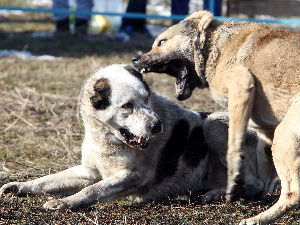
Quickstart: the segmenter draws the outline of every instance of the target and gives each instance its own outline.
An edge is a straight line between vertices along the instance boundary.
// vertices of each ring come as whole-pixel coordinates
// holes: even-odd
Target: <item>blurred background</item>
[[[154,37],[166,27],[177,22],[182,19],[187,15],[202,9],[209,10],[218,18],[223,20],[227,17],[237,18],[246,20],[270,23],[279,26],[288,26],[294,28],[299,27],[300,9],[300,0],[147,0],[59,0],[0,0],[0,13],[1,31],[6,32],[13,31],[17,28],[17,24],[25,31],[34,33],[33,36],[49,36],[56,34],[55,31],[68,31],[72,34],[84,35],[87,33],[90,35],[101,34],[122,41],[127,41],[132,39],[133,33],[137,32]],[[70,14],[68,10],[82,12],[77,14]],[[128,35],[127,37],[120,35],[120,31]],[[146,31],[141,28],[144,24],[146,27]],[[3,22],[11,22],[10,26]],[[108,16],[110,14],[115,16]]]
[[[99,67],[115,63],[124,63],[131,64],[131,56],[149,51],[155,37],[169,26],[195,11],[205,9],[212,11],[218,19],[223,20],[228,17],[253,21],[266,22],[271,26],[296,31],[300,31],[300,0],[174,0],[69,0],[0,0],[0,186],[8,181],[32,179],[67,168],[80,162],[80,147],[83,136],[83,131],[78,113],[78,96],[84,80]],[[205,220],[205,224],[231,224],[245,216],[249,216],[263,210],[276,200],[276,197],[253,205],[229,205],[225,202],[207,206],[193,207],[176,202],[176,207],[169,205],[157,205],[153,207],[146,205],[132,205],[128,208],[119,202],[108,205],[99,204],[99,208],[111,209],[102,216],[95,207],[87,211],[58,213],[45,212],[41,208],[45,199],[41,197],[20,199],[12,198],[0,198],[0,224],[80,224],[101,224],[105,223],[122,224],[168,224],[170,220],[177,224],[195,224]],[[196,90],[192,97],[186,101],[178,103],[194,111],[212,111],[223,110],[212,101],[209,92],[205,90]],[[174,79],[166,75],[150,73],[145,79],[156,92],[176,101],[174,97]],[[278,224],[299,224],[299,217],[292,212],[280,220]],[[90,11],[102,13],[90,15]],[[81,13],[74,13],[77,9]]]

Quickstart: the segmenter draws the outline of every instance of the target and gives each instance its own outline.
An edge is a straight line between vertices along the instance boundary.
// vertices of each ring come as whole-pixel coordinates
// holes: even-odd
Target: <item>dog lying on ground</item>
[[[99,70],[88,79],[82,88],[80,98],[80,110],[85,130],[85,134],[82,146],[82,164],[58,173],[27,182],[14,182],[4,185],[0,190],[1,195],[12,191],[18,195],[35,195],[49,193],[76,193],[67,197],[48,201],[43,207],[50,209],[54,209],[86,207],[97,201],[104,201],[113,200],[128,196],[137,201],[157,201],[180,195],[204,193],[203,200],[207,201],[218,200],[225,192],[227,180],[226,175],[226,149],[228,122],[228,113],[198,113],[187,110],[164,97],[155,94],[144,81],[141,74],[130,66],[116,64]],[[273,177],[262,177],[266,174],[257,174],[256,145],[260,143],[254,131],[249,131],[246,136],[247,148],[247,180],[253,185],[248,190],[259,187],[261,192],[272,191],[273,185],[271,181]],[[268,191],[261,183],[269,179]]]
[[[228,168],[227,201],[234,201],[244,192],[246,172],[244,168],[244,149],[243,145],[249,119],[258,132],[259,136],[270,146],[272,142],[275,129],[282,120],[291,104],[291,99],[300,91],[300,33],[296,33],[274,29],[262,24],[254,23],[225,21],[221,22],[213,19],[213,15],[206,11],[198,11],[177,24],[169,28],[157,37],[149,53],[132,57],[133,65],[139,70],[145,72],[151,72],[166,73],[176,78],[176,91],[178,100],[184,100],[190,97],[194,89],[208,87],[215,101],[221,105],[227,107],[230,116],[227,160]],[[269,217],[274,219],[291,207],[295,207],[300,200],[299,194],[289,196],[295,200],[293,204],[281,201],[282,211],[274,213]],[[300,164],[292,164],[286,165],[278,159],[276,167],[294,170],[299,169]],[[293,173],[292,179],[297,181],[297,193],[300,193],[299,173]],[[256,150],[262,155],[271,153],[269,147]],[[259,173],[269,173],[273,170],[265,170],[268,166],[264,166]],[[282,194],[293,192],[293,188],[289,186]],[[262,217],[260,222],[256,221],[254,223],[266,223],[270,220]],[[272,167],[272,160],[264,162]],[[281,181],[285,182],[284,178],[280,177]]]

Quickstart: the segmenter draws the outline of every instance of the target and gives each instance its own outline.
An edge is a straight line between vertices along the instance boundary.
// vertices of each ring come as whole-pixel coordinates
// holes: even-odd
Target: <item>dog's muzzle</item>
[[[150,143],[150,137],[141,137],[137,136],[132,133],[127,129],[123,128],[119,129],[120,133],[124,138],[124,142],[128,145],[132,147],[136,147],[142,149],[144,149],[148,147]],[[150,129],[152,137],[162,132],[162,125],[160,121],[158,121],[150,125]]]
[[[128,145],[132,147],[141,148],[139,149],[144,149],[148,147],[150,142],[149,143],[149,138],[144,137],[140,137],[133,134],[127,129],[122,128],[119,130],[121,135],[124,137],[124,142]]]

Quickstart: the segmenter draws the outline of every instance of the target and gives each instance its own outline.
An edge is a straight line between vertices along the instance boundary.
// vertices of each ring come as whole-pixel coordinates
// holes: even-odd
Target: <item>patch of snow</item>
[[[12,56],[23,59],[40,60],[48,61],[61,60],[61,59],[62,58],[49,55],[34,56],[31,52],[27,51],[9,50],[0,50],[0,57],[8,57]]]
[[[24,14],[24,12],[20,10],[0,10],[0,16],[7,17],[11,15],[16,15],[20,16]]]
[[[52,7],[52,0],[28,0],[26,1],[29,5],[33,6],[40,7],[43,6],[41,7],[50,6]]]
[[[150,1],[149,1],[146,8],[147,8],[147,13],[151,12],[151,14],[157,14],[165,16],[169,16],[171,15],[171,11],[170,4],[165,4],[160,0],[152,0]]]

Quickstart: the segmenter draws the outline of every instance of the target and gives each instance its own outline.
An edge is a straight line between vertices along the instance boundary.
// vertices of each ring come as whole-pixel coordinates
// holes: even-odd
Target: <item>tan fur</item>
[[[199,21],[197,26],[199,31],[205,31],[210,24],[213,20],[213,15],[211,14],[209,14],[204,11],[199,11],[195,13],[190,16],[190,18],[193,18],[199,20],[200,18],[200,21]]]
[[[243,154],[243,149],[242,145],[249,118],[253,121],[258,129],[265,138],[267,143],[272,143],[273,132],[283,118],[291,103],[291,98],[299,92],[300,56],[300,35],[281,30],[276,30],[261,24],[254,23],[239,25],[238,32],[231,28],[236,23],[232,22],[225,22],[216,30],[211,33],[211,43],[214,53],[209,55],[208,62],[206,69],[206,76],[212,93],[216,100],[222,103],[227,103],[228,111],[231,119],[229,126],[228,149],[227,161],[228,165],[228,175],[227,200],[233,200],[239,180],[244,174],[240,175],[243,166],[241,160]],[[289,186],[288,182],[295,182],[298,192],[294,198],[293,202],[287,202],[287,196],[285,192],[289,192],[283,188],[280,201],[268,211],[259,215],[255,218],[243,221],[241,224],[265,224],[283,215],[288,209],[293,207],[299,203],[299,168],[300,164],[296,161],[291,169],[293,171],[291,180],[282,177],[279,171],[287,167],[281,158],[292,155],[288,154],[283,144],[279,149],[286,153],[285,156],[280,154],[279,158],[274,157],[274,150],[279,148],[273,146],[273,158],[283,186]],[[289,127],[285,125],[285,131],[282,127],[280,134],[275,137],[274,141],[282,139],[281,135],[288,131]],[[289,150],[293,152],[299,150],[299,146],[292,146]],[[199,51],[195,53],[195,61],[200,64],[197,60],[200,54]],[[295,142],[292,137],[284,140],[285,142],[290,139],[291,143]],[[299,138],[300,132],[300,128],[296,132]],[[222,34],[226,29],[228,34]],[[233,34],[229,31],[233,30]]]
[[[281,123],[278,126],[275,131],[274,140],[272,148],[272,153],[277,172],[281,180],[282,187],[280,198],[276,204],[266,211],[252,218],[244,220],[239,224],[242,225],[265,224],[269,223],[283,215],[289,210],[295,208],[299,205],[300,197],[299,182],[300,184],[300,156],[299,152],[300,148],[300,95],[298,95],[294,102],[293,102]]]
[[[219,103],[227,105],[230,117],[227,160],[228,168],[227,200],[233,200],[240,178],[243,165],[241,159],[244,153],[242,145],[249,118],[253,121],[268,143],[272,143],[273,132],[283,118],[291,103],[291,98],[299,92],[300,56],[299,51],[300,35],[281,30],[276,30],[261,24],[249,23],[240,24],[237,30],[232,29],[236,23],[232,22],[226,22],[212,32],[211,37],[212,52],[209,56],[205,73],[213,96]],[[274,161],[283,186],[289,187],[289,182],[295,182],[295,189],[296,193],[292,201],[287,201],[287,193],[290,188],[283,188],[280,201],[269,210],[252,219],[246,220],[240,224],[265,224],[283,215],[286,211],[299,203],[299,161],[287,166],[282,159],[292,155],[286,151],[299,151],[299,147],[295,143],[294,138],[282,139],[283,134],[288,132],[289,126],[285,125],[275,137],[274,141],[280,140],[289,141],[292,146],[287,148],[282,142],[281,147],[272,147]],[[285,170],[292,165],[291,169],[293,176],[289,179],[281,176],[280,170]],[[201,54],[198,50],[195,54],[196,65],[201,63]],[[278,157],[274,156],[274,150],[286,152]],[[300,129],[294,131],[299,139]]]
[[[232,201],[239,197],[240,190],[247,177],[243,158],[245,153],[243,145],[249,120],[256,129],[263,141],[271,146],[275,129],[283,119],[292,102],[292,98],[300,92],[300,33],[290,32],[284,30],[274,29],[260,23],[234,22],[230,21],[220,22],[212,19],[211,12],[201,11],[193,14],[178,24],[171,27],[157,37],[150,52],[132,60],[136,68],[144,67],[146,71],[167,73],[177,78],[177,92],[179,100],[187,99],[196,86],[200,88],[208,86],[215,101],[227,108],[230,116],[228,143],[228,152],[227,156],[228,170],[227,199]],[[279,160],[275,160],[276,168],[285,168],[284,163]],[[280,213],[275,210],[269,217],[276,219]],[[259,222],[263,224],[270,220],[261,215]],[[185,78],[183,68],[188,71]],[[176,68],[181,72],[177,73],[172,68]],[[158,69],[160,65],[167,70]],[[300,183],[296,180],[298,187],[300,189]],[[257,152],[265,152],[262,148]],[[165,42],[159,45],[161,39]],[[300,135],[300,130],[297,130],[297,135]],[[190,68],[194,63],[194,70]],[[195,72],[199,79],[195,79]],[[293,164],[298,168],[299,164]],[[283,178],[281,182],[287,182]],[[271,159],[268,164],[272,164]],[[185,89],[181,88],[185,85]]]
[[[225,22],[211,33],[211,43],[213,52],[209,54],[205,72],[212,94],[216,101],[228,107],[228,111],[231,119],[229,127],[228,148],[227,162],[229,166],[228,175],[227,198],[232,201],[235,197],[237,186],[243,176],[241,173],[243,165],[241,160],[243,153],[243,146],[244,136],[249,119],[253,121],[256,127],[265,138],[267,143],[272,143],[273,132],[284,116],[291,103],[291,98],[299,92],[300,54],[299,50],[300,40],[299,34],[292,33],[282,30],[276,30],[261,24],[251,23],[245,23],[239,24],[236,30],[232,28],[237,23],[231,22]],[[196,66],[201,64],[201,53],[195,46],[194,58]],[[202,39],[197,42],[201,43]]]

